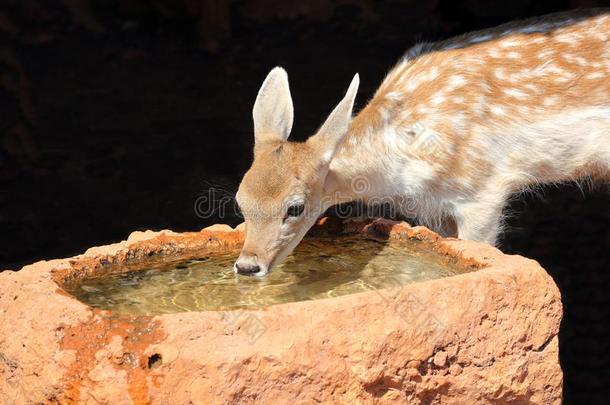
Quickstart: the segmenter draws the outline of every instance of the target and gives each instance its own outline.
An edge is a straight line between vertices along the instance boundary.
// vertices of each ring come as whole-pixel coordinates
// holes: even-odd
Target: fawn
[[[407,215],[416,215],[420,221],[438,231],[447,221],[456,227],[459,238],[483,241],[494,244],[501,229],[503,208],[509,197],[534,185],[577,180],[586,177],[608,177],[610,170],[610,16],[604,9],[556,14],[509,24],[435,43],[423,43],[412,48],[388,74],[366,107],[352,121],[352,110],[359,83],[359,75],[355,75],[344,97],[316,133],[303,143],[287,141],[293,122],[293,108],[286,71],[278,67],[271,70],[260,89],[253,108],[255,145],[253,163],[241,182],[236,198],[245,218],[246,237],[242,252],[233,269],[238,273],[262,276],[290,253],[321,214],[331,205],[352,200],[370,201],[379,198],[391,199]]]

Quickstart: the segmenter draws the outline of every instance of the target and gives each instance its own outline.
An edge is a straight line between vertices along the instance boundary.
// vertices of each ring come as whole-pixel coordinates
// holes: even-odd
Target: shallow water
[[[121,273],[116,272],[100,277],[86,279],[65,289],[80,300],[96,308],[111,310],[120,313],[148,315],[189,311],[259,308],[275,304],[332,297],[451,276],[464,271],[449,264],[438,255],[416,247],[413,243],[381,241],[357,238],[307,240],[302,242],[291,256],[263,278],[236,275],[233,271],[233,264],[239,252],[237,251],[170,263],[165,262],[140,270]]]

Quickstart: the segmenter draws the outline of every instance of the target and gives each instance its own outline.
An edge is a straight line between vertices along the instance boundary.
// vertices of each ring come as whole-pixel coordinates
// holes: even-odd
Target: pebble
[[[447,353],[443,351],[440,351],[435,354],[433,362],[438,367],[444,367],[447,363],[448,358]]]
[[[449,372],[452,376],[456,376],[462,373],[462,368],[460,365],[456,364],[452,364],[449,368]]]

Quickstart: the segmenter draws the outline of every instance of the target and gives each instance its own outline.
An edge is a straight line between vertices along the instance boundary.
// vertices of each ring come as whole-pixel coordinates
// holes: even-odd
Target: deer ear
[[[350,85],[344,97],[334,109],[315,135],[307,141],[313,144],[321,153],[322,164],[329,164],[342,140],[347,133],[352,117],[352,112],[355,99],[359,85],[359,76],[357,73],[352,80]]]
[[[259,91],[253,108],[253,112],[255,143],[272,140],[285,141],[288,137],[292,129],[294,113],[292,100],[289,88],[288,77],[286,71],[280,67],[276,67],[270,71]]]

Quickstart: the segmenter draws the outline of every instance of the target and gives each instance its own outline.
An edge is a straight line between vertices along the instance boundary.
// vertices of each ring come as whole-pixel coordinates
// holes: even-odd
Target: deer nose
[[[238,274],[245,275],[253,275],[260,272],[260,268],[258,265],[252,264],[242,264],[236,263],[235,266],[236,269]]]

